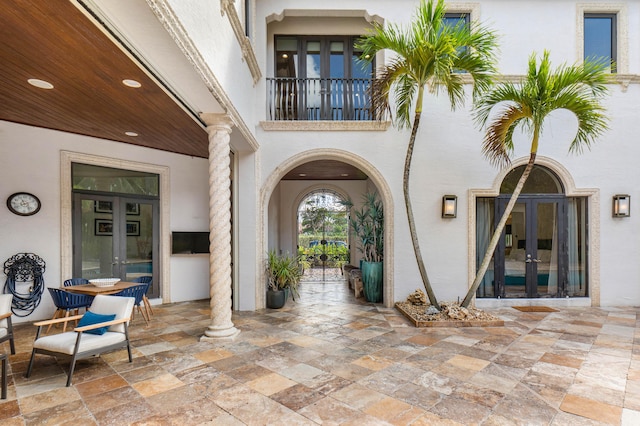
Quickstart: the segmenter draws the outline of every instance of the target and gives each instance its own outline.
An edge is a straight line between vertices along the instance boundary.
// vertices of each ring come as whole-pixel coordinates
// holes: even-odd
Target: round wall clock
[[[28,216],[36,214],[41,208],[41,203],[39,199],[34,195],[29,193],[23,192],[18,192],[9,196],[7,200],[7,206],[10,211],[15,214],[23,216]]]

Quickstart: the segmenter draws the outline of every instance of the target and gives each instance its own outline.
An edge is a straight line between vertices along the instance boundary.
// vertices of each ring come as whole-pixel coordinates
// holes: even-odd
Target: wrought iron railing
[[[352,78],[311,78],[305,79],[284,77],[286,78],[267,78],[267,100],[268,120],[304,120],[311,121],[326,120],[343,121],[347,120],[366,121],[375,120],[368,92],[372,79]]]

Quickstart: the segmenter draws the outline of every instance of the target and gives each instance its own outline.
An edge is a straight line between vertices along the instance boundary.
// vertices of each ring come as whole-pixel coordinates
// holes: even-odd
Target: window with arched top
[[[564,194],[564,189],[562,183],[555,173],[544,166],[534,165],[532,170],[523,187],[522,194]],[[515,168],[508,173],[503,180],[500,189],[500,194],[512,194],[519,180],[523,173],[526,166],[522,165]]]
[[[588,295],[588,232],[587,197],[566,197],[564,186],[556,173],[544,166],[535,164],[508,218],[489,267],[477,292],[478,298],[540,298],[583,297]],[[508,172],[503,180],[497,197],[477,198],[476,203],[476,269],[482,261],[496,225],[501,218],[526,166],[522,164]]]

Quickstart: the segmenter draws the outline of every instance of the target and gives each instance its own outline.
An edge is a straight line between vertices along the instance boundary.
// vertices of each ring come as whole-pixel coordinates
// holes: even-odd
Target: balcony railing
[[[374,121],[368,89],[372,79],[352,78],[347,79],[335,78],[326,79],[322,78],[301,79],[297,78],[267,78],[267,85],[268,91],[267,98],[268,120],[301,120],[314,121],[323,120],[344,121],[348,120],[363,121]]]

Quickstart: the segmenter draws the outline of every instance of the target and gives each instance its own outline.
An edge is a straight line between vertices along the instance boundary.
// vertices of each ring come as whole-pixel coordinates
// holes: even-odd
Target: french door
[[[501,297],[520,298],[562,297],[566,294],[568,257],[567,252],[568,229],[567,220],[567,199],[563,196],[544,195],[528,196],[520,196],[508,220],[496,251],[494,260],[495,280],[495,293]],[[510,197],[510,195],[496,198],[496,223],[502,216]]]
[[[148,295],[152,297],[159,297],[159,209],[158,200],[138,197],[74,193],[73,206],[73,271],[75,277],[93,278],[116,277],[128,282],[140,276],[153,276],[153,283]]]

